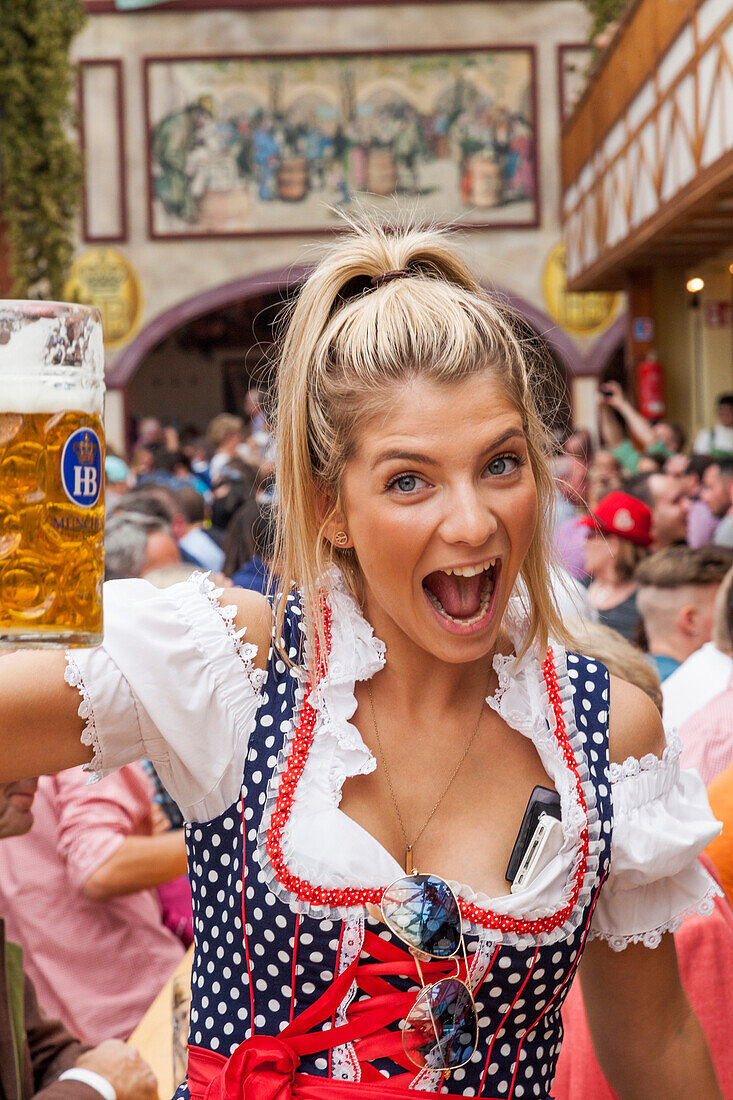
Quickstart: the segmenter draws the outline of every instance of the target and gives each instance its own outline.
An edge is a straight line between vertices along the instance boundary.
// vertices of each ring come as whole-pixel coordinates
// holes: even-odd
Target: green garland
[[[591,41],[611,22],[619,20],[624,10],[628,5],[629,0],[584,0],[586,6],[590,12],[593,21],[591,27],[589,36]]]
[[[73,252],[73,232],[81,190],[81,155],[69,134],[75,118],[71,105],[76,71],[69,57],[70,45],[86,19],[83,0],[0,0],[0,221],[0,249],[4,238],[6,257],[0,257],[0,278],[3,265],[7,268],[7,286],[1,287],[3,293],[21,297],[60,297]]]

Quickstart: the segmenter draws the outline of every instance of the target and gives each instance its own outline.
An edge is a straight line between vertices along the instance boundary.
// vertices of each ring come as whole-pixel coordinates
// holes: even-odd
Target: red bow
[[[295,1071],[299,1063],[299,1058],[290,1046],[277,1037],[262,1035],[249,1038],[239,1045],[222,1068],[210,1082],[205,1093],[205,1100],[291,1100]]]

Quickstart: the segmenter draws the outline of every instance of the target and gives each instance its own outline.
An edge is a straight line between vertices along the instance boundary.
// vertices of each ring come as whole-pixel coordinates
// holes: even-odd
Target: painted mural
[[[339,209],[360,204],[389,210],[397,202],[417,215],[470,226],[537,225],[538,215],[533,55],[529,49],[512,48],[453,52],[263,58],[151,59],[146,63],[151,194],[150,229],[154,237],[318,231],[337,224]]]

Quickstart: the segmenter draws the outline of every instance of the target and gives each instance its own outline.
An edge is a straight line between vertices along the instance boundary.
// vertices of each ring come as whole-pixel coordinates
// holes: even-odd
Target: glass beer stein
[[[62,303],[0,300],[0,646],[60,647],[97,645],[102,639],[102,606],[104,510],[104,436],[103,432],[104,358],[101,321],[97,309]]]

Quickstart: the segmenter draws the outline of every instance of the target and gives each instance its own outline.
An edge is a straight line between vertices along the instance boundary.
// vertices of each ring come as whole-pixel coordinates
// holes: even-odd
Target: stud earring
[[[345,548],[349,541],[349,537],[347,531],[340,530],[335,533],[333,537],[333,541],[335,545],[341,548]]]

